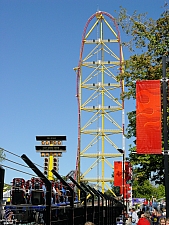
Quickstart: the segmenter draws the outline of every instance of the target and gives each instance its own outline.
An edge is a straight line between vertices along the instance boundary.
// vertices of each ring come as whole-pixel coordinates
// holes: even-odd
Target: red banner
[[[137,153],[140,154],[162,154],[161,137],[161,97],[160,84],[160,80],[145,80],[143,81],[137,81],[136,84],[136,145]]]
[[[131,197],[131,188],[130,184],[125,184],[124,186],[124,199],[126,199],[127,197],[127,199]],[[120,186],[120,194],[122,194],[123,196],[123,186]]]
[[[132,177],[132,168],[130,162],[127,162],[126,160],[125,165],[125,183],[128,181],[130,181]]]
[[[122,162],[120,161],[115,161],[114,164],[114,186],[121,186],[122,184]]]

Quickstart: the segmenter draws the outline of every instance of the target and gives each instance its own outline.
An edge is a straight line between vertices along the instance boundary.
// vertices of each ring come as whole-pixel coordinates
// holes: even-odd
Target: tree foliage
[[[143,181],[140,186],[140,184],[137,180],[134,181],[133,196],[134,197],[141,198],[145,198],[149,200],[152,199],[152,196],[156,198],[156,199],[160,199],[164,197],[165,195],[165,189],[163,185],[161,185],[155,186],[151,184],[149,180]]]
[[[121,25],[122,31],[126,33],[129,40],[122,45],[127,48],[131,53],[130,59],[125,60],[125,69],[123,73],[119,75],[119,79],[124,79],[126,88],[126,90],[123,96],[126,99],[131,99],[135,100],[136,92],[136,80],[158,80],[162,78],[162,56],[164,55],[169,56],[169,11],[165,8],[159,19],[155,20],[151,19],[152,18],[147,19],[147,14],[138,14],[135,11],[132,16],[128,15],[126,10],[121,7],[119,14],[118,12],[117,22],[120,27]],[[137,176],[137,184],[139,185],[143,182],[149,179],[157,184],[164,184],[164,159],[163,155],[142,155],[132,154],[135,152],[136,136],[136,111],[134,110],[128,113],[128,121],[129,121],[126,132],[127,132],[126,137],[131,138],[135,137],[133,144],[129,148],[129,159],[131,163],[134,167],[134,172]],[[169,67],[167,67],[166,72],[167,77],[169,77]]]

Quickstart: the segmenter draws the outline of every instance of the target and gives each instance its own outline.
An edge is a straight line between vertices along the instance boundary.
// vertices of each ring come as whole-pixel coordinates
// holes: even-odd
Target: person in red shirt
[[[138,222],[137,225],[150,225],[150,221],[146,218],[145,217],[141,217]]]

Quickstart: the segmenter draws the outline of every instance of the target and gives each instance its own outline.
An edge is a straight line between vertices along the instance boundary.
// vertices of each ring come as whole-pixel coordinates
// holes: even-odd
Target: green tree
[[[165,189],[164,185],[160,185],[157,187],[157,191],[156,194],[157,192],[157,197],[155,198],[159,199],[164,198],[165,194]]]
[[[140,198],[144,198],[149,199],[152,198],[150,197],[154,195],[152,194],[157,192],[154,192],[154,188],[152,184],[148,181],[150,180],[147,180],[141,183],[143,184],[140,185],[137,180],[134,181],[133,194],[134,196]]]
[[[162,185],[158,185],[156,186],[150,183],[150,181],[148,180],[142,182],[140,186],[140,182],[139,184],[137,180],[138,179],[134,180],[133,185],[133,196],[139,198],[145,198],[149,200],[152,199],[152,196],[156,198],[157,199],[159,199],[164,198],[165,194],[165,187]]]
[[[128,47],[128,50],[131,51],[131,56],[125,62],[125,68],[124,73],[120,74],[119,79],[124,79],[127,92],[124,93],[123,97],[127,99],[135,99],[135,89],[136,91],[135,82],[137,80],[158,80],[162,78],[162,55],[168,56],[169,50],[169,11],[165,10],[162,14],[159,19],[155,20],[151,19],[146,19],[147,14],[138,14],[135,11],[132,16],[128,15],[126,10],[121,7],[120,11],[118,15],[117,22],[122,29],[128,36],[128,41],[122,44],[124,47]],[[135,151],[135,145],[136,143],[134,139],[133,144],[129,146],[129,160],[134,168],[134,172],[137,177],[137,181],[138,185],[145,181],[149,179],[157,184],[164,184],[164,168],[163,155],[141,155],[133,154]],[[129,122],[128,124],[126,137],[131,138],[136,137],[136,111],[134,110],[128,113],[128,118]],[[169,76],[169,69],[168,66],[166,72],[168,78]]]

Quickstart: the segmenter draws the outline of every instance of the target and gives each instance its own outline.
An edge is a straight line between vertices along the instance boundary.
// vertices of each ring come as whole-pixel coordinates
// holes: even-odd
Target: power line
[[[12,170],[14,170],[28,175],[35,176],[31,174],[17,169],[12,168],[8,166],[1,164],[1,166],[8,168]]]
[[[20,158],[22,158],[20,156],[14,153],[2,148],[0,148],[0,150],[7,152],[11,154]]]
[[[6,157],[0,157],[5,160],[13,163],[27,168],[31,168],[30,167],[19,163],[13,161],[5,158]]]
[[[8,152],[8,153],[20,158],[21,159],[22,159],[21,156],[18,155],[8,150],[1,148],[0,149],[1,150],[7,152]],[[4,157],[1,156],[0,158],[4,158],[3,159],[11,162],[25,167],[29,168],[31,168],[22,164],[17,163],[13,161],[9,160]],[[39,167],[43,168],[44,167],[39,165],[35,163],[33,163]]]
[[[24,174],[31,175],[29,176],[35,177],[35,175],[38,176],[35,174],[31,174],[17,169],[12,168],[3,164],[0,164],[2,166],[10,169],[13,170],[20,172]],[[43,177],[38,177],[41,178]],[[30,167],[29,166],[29,168],[30,168]],[[50,169],[50,171],[51,171],[51,170]]]
[[[24,165],[20,163],[18,163],[12,160],[6,159],[5,157],[1,156],[0,157],[2,159],[18,165],[28,168],[32,169],[32,168],[26,165]],[[10,169],[13,170],[26,174],[33,176],[35,176],[35,173],[34,175],[20,170],[7,166],[3,164],[0,164],[0,165]],[[1,150],[7,152],[8,152],[8,153],[20,158],[21,159],[22,159],[21,156],[18,155],[12,152],[11,152],[8,150],[1,148],[0,149]],[[39,165],[35,163],[33,164],[39,167],[43,168],[44,167]]]

